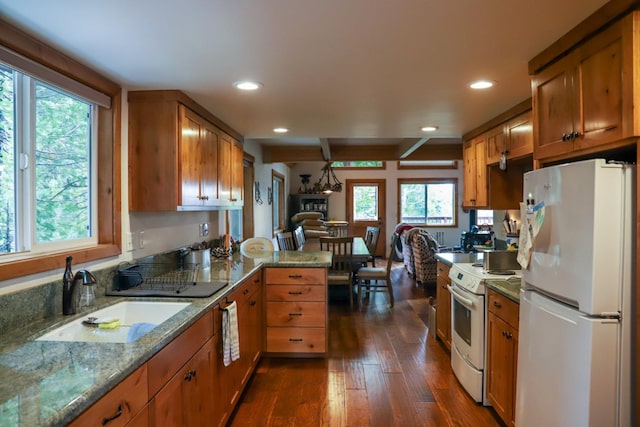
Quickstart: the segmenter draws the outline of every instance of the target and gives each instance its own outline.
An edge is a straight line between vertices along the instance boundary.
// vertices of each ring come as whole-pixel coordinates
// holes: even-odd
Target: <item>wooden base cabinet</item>
[[[221,351],[219,355],[218,370],[217,374],[220,375],[221,381],[225,388],[227,413],[230,413],[237,403],[241,394],[258,362],[262,351],[262,305],[262,277],[260,272],[253,275],[226,297],[227,302],[235,301],[237,305],[238,328],[240,352],[240,359],[231,362],[229,366],[224,366]],[[223,342],[220,342],[220,350]]]
[[[519,311],[519,305],[493,290],[489,289],[488,294],[487,348],[486,385],[487,398],[491,403],[496,412],[505,423],[511,426],[515,426],[515,409],[517,366]]]
[[[451,282],[449,275],[450,267],[442,262],[437,262],[437,266],[436,311],[436,334],[450,351],[451,348],[451,295],[447,287]]]
[[[264,270],[266,305],[266,352],[275,355],[325,356],[328,346],[327,324],[328,320],[327,305],[327,273],[325,268],[268,268]]]

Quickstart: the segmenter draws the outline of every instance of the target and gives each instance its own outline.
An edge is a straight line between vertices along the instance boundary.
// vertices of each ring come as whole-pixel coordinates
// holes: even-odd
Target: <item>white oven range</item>
[[[485,293],[485,279],[503,279],[515,275],[521,275],[519,270],[504,271],[487,273],[483,268],[483,264],[461,263],[453,263],[449,273],[451,284],[448,289],[452,296],[452,339],[451,360],[452,370],[464,388],[475,401],[486,406],[490,405],[486,398],[484,375],[485,362],[486,320]]]

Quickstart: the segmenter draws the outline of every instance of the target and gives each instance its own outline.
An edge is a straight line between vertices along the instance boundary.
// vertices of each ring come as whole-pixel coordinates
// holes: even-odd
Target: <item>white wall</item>
[[[444,231],[444,244],[448,246],[459,245],[461,232],[469,229],[469,215],[460,208],[462,204],[462,169],[459,161],[458,169],[423,169],[419,170],[397,169],[397,161],[386,162],[386,170],[366,170],[335,170],[336,176],[344,184],[347,179],[386,179],[386,212],[385,210],[387,244],[390,244],[393,231],[398,222],[398,178],[458,178],[458,226],[454,228],[430,228],[431,231]],[[299,163],[292,167],[291,172],[292,181],[289,187],[296,193],[301,185],[300,174],[312,174],[311,185],[321,177],[321,169],[325,164],[321,162],[308,162],[306,163]],[[344,189],[341,193],[332,193],[329,199],[329,219],[342,220],[346,219],[346,193]]]
[[[285,195],[287,198],[291,188],[290,169],[288,166],[282,163],[264,163],[261,148],[257,142],[247,139],[244,144],[244,151],[255,157],[254,168],[254,180],[260,183],[260,187],[262,195],[263,204],[259,205],[255,200],[254,194],[245,195],[245,205],[248,203],[253,203],[254,209],[254,237],[260,237],[273,238],[272,205],[268,204],[267,198],[268,190],[272,185],[272,171],[275,171],[285,176]],[[288,202],[285,198],[285,206]]]

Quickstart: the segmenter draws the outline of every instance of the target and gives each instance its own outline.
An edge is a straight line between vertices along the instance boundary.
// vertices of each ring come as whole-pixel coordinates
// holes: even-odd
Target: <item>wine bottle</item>
[[[75,304],[73,304],[73,274],[71,269],[72,257],[68,256],[66,259],[66,266],[63,275],[63,314],[66,315],[75,314]]]

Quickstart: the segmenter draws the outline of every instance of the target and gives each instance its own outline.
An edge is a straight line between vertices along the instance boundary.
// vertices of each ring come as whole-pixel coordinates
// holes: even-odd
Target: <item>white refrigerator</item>
[[[536,206],[536,212],[527,216],[532,218],[544,211],[537,234],[532,240],[528,266],[522,270],[523,282],[521,293],[517,371],[516,426],[572,427],[631,426],[631,325],[633,321],[631,294],[635,285],[634,264],[635,220],[634,192],[635,167],[595,159],[539,169],[524,175],[524,194],[530,208]]]

